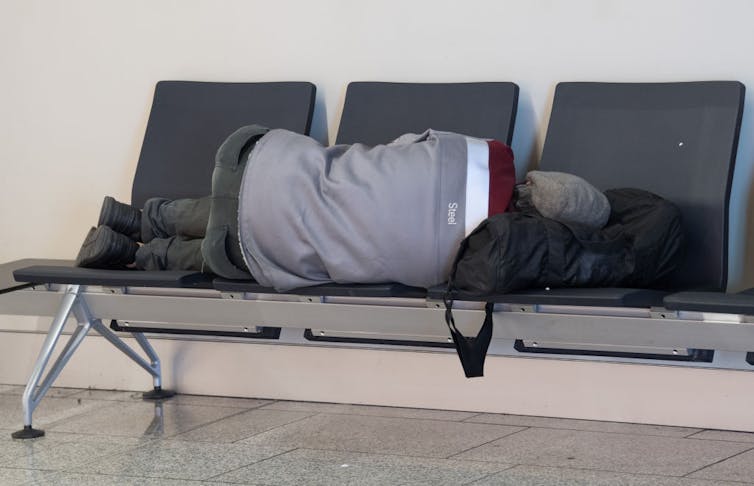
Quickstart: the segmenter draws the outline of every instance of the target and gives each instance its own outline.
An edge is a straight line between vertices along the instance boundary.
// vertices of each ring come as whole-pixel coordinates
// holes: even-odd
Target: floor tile
[[[681,476],[750,448],[748,444],[663,437],[539,428],[533,428],[452,457],[457,459],[481,460],[530,465],[596,469],[620,472]]]
[[[95,461],[83,466],[72,468],[70,472],[91,473],[98,474],[198,480],[211,478],[288,451],[291,449],[276,447],[256,447],[245,445],[205,443],[196,443],[168,440],[156,440],[129,452],[109,456],[106,460]]]
[[[68,398],[57,398],[45,396],[33,414],[33,426],[44,429],[58,422],[73,418],[79,415],[89,413],[108,405],[108,403],[103,401]],[[15,395],[0,395],[0,427],[9,429],[18,430],[23,426],[23,418],[21,398]]]
[[[42,438],[23,440],[12,439],[9,432],[4,432],[0,438],[0,461],[6,463],[20,457],[41,452],[54,446],[59,445],[59,443],[52,443]]]
[[[255,436],[238,443],[265,445],[286,446],[293,448],[304,448],[431,457],[439,457],[443,458],[516,432],[523,429],[518,427],[442,421],[348,415],[337,415],[321,414]]]
[[[148,486],[226,486],[228,484],[208,482],[201,482],[189,480],[177,480],[162,478],[152,478],[102,475],[92,474],[64,473],[48,473],[44,477],[32,483],[35,486]]]
[[[210,407],[187,405],[175,405],[168,403],[140,401],[142,402],[110,402],[110,407],[98,409],[84,416],[79,416],[57,424],[50,428],[50,432],[64,432],[135,437],[168,437],[229,416],[242,411],[242,409],[219,407]]]
[[[70,396],[74,398],[82,398],[109,401],[143,401],[142,392],[136,391],[102,390],[95,389],[87,389],[83,390],[79,390],[78,392]]]
[[[129,450],[143,444],[145,439],[139,439],[123,437],[115,437],[83,435],[59,434],[41,439],[47,447],[27,450],[24,454],[15,456],[14,458],[0,457],[0,465],[12,467],[31,469],[62,470],[77,466],[108,455]]]
[[[754,483],[754,449],[705,468],[690,475],[690,477],[716,480],[739,481],[746,481]],[[750,449],[752,444],[746,444]]]
[[[279,401],[265,407],[270,409],[294,411],[340,414],[360,415],[440,420],[459,421],[478,415],[472,412],[464,412],[393,407],[325,403],[311,402]]]
[[[725,441],[754,443],[754,433],[729,431],[715,430],[705,430],[691,436],[689,438],[698,439],[718,440]]]
[[[52,388],[34,414],[34,426],[48,431],[44,438],[26,441],[11,439],[10,433],[21,427],[21,385],[0,385],[0,484],[87,485],[216,485],[235,483],[262,486],[296,484],[318,485],[357,484],[451,485],[472,483],[476,485],[538,485],[729,486],[754,483],[754,437],[751,433],[538,417],[339,404],[278,401],[225,397],[181,395],[160,403],[142,401],[141,392],[128,391]]]
[[[352,485],[411,485],[424,484],[436,486],[446,485],[454,486],[470,482],[509,467],[501,464],[394,456],[346,452],[298,449],[213,478],[217,481],[284,486],[305,485],[309,486]]]
[[[4,486],[12,486],[30,484],[38,484],[42,479],[50,476],[51,472],[49,471],[32,470],[20,469],[16,469],[0,467],[0,483]]]
[[[652,475],[639,475],[579,469],[560,468],[529,466],[517,466],[472,483],[473,486],[629,486],[741,486],[743,483],[722,482]]]
[[[202,441],[225,443],[229,443],[248,438],[271,429],[309,417],[310,413],[262,409],[253,409],[189,431],[172,437],[177,440]]]
[[[666,426],[583,420],[573,419],[563,419],[543,417],[500,414],[479,414],[464,421],[468,422],[523,426],[578,430],[587,431],[619,433],[626,433],[675,437],[685,437],[701,431],[697,428],[673,427]]]

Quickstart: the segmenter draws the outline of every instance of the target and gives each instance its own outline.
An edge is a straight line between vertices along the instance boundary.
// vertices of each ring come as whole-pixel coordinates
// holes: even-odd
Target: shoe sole
[[[98,227],[105,225],[114,218],[114,214],[116,206],[116,202],[115,199],[109,196],[105,196],[102,204],[101,211],[99,217],[98,223]]]
[[[105,268],[112,267],[113,263],[106,258],[109,251],[116,243],[117,235],[112,229],[106,226],[99,226],[96,228],[91,228],[87,234],[76,259],[76,265],[81,267],[98,268]]]
[[[102,204],[97,226],[107,226],[117,232],[125,235],[135,241],[139,241],[141,229],[139,224],[132,213],[133,209],[128,205],[119,202],[114,198],[110,196],[105,196]]]

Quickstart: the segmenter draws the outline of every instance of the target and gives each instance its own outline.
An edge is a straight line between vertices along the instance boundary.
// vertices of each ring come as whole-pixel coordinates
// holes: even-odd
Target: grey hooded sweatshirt
[[[360,144],[325,147],[311,138],[282,129],[274,129],[259,139],[248,159],[239,193],[238,234],[242,256],[250,272],[259,283],[282,291],[330,282],[345,283],[396,282],[411,286],[428,287],[446,281],[460,241],[495,208],[506,208],[513,186],[513,159],[510,149],[502,144],[451,133],[430,130],[420,135],[405,135],[391,144],[372,147]],[[504,187],[491,188],[501,172],[507,174]]]

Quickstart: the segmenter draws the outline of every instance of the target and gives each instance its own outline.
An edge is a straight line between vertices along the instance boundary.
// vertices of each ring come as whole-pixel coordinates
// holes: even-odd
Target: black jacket
[[[680,211],[673,204],[651,193],[636,189],[613,189],[605,192],[611,206],[610,219],[605,227],[596,231],[575,225],[565,225],[532,212],[503,213],[487,219],[470,234],[458,257],[453,284],[457,290],[479,296],[510,292],[516,289],[554,287],[661,287],[664,279],[678,266],[683,240]]]

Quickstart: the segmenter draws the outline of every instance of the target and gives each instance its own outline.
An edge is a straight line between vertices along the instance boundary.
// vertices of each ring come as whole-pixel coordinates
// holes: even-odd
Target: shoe
[[[123,234],[136,241],[140,241],[141,231],[141,211],[129,205],[119,202],[110,196],[106,196],[103,201],[98,222],[98,226],[107,226],[119,233]]]
[[[135,255],[139,245],[127,236],[117,232],[105,225],[96,228],[92,227],[87,234],[76,259],[76,266],[82,267],[115,269],[124,268],[135,261]]]

